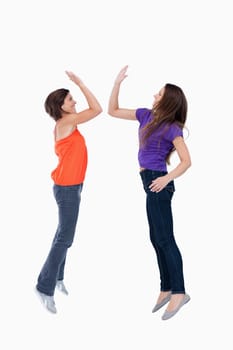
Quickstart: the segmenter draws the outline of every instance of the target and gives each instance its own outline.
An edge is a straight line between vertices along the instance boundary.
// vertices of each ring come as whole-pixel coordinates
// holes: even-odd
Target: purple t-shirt
[[[145,144],[139,146],[138,159],[140,167],[152,170],[167,171],[166,158],[168,154],[174,146],[172,142],[178,136],[183,136],[183,132],[181,128],[176,124],[174,123],[170,125],[164,124],[152,133],[149,137]],[[139,130],[139,144],[141,140],[141,129],[152,119],[151,109],[144,108],[140,108],[136,110],[136,117],[140,123]]]

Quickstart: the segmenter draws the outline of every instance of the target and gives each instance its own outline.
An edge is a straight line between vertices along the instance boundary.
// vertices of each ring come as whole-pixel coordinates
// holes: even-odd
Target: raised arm
[[[86,85],[85,85],[81,79],[72,72],[68,71],[66,71],[66,73],[70,79],[72,81],[79,87],[85,98],[89,107],[89,108],[86,109],[80,112],[71,114],[70,116],[72,123],[76,125],[79,124],[86,122],[100,114],[102,112],[102,108],[100,104],[96,98]]]
[[[122,82],[127,76],[127,74],[126,74],[128,66],[126,66],[121,69],[115,80],[113,88],[109,99],[108,110],[108,114],[114,117],[125,119],[134,120],[136,120],[136,110],[131,109],[119,108],[118,98],[119,96],[120,86]]]

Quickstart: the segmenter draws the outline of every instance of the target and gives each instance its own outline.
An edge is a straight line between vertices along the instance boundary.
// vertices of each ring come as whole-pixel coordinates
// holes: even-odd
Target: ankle
[[[165,297],[171,294],[171,291],[160,291],[160,296],[164,296]]]

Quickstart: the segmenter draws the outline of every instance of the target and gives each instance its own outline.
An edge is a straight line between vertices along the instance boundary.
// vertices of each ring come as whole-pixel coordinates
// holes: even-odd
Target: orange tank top
[[[83,183],[85,176],[87,165],[87,150],[84,137],[81,134],[76,128],[70,135],[66,137],[55,142],[55,152],[59,159],[57,167],[52,171],[51,176],[55,184],[59,185],[64,186],[74,185]]]

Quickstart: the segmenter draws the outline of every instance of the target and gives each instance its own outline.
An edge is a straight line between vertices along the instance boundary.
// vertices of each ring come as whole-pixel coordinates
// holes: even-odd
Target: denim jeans
[[[48,295],[53,296],[57,280],[63,280],[64,276],[64,270],[67,252],[68,248],[72,245],[76,228],[76,224],[77,222],[83,184],[68,186],[62,186],[54,184],[53,189],[54,194],[58,207],[59,221],[49,254],[40,272],[38,279],[36,288],[41,292]]]
[[[150,235],[150,239],[156,253],[159,269],[161,282],[160,287],[161,291],[171,291],[173,294],[178,293],[185,293],[182,257],[175,240],[173,230],[173,220],[171,202],[175,189],[173,181],[169,182],[163,190],[157,193],[150,190],[149,186],[155,178],[165,175],[167,172],[156,171],[145,169],[140,174],[146,194],[146,206]]]

